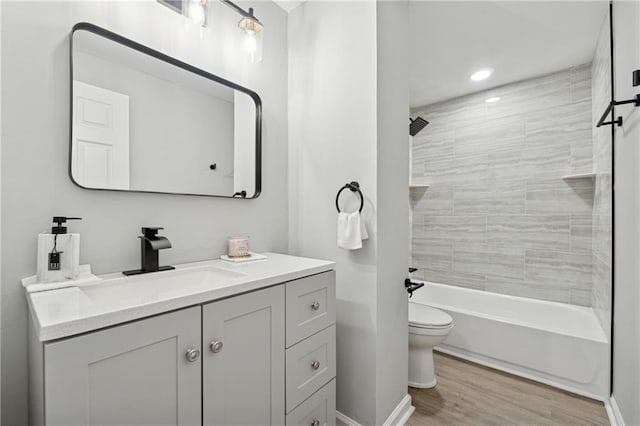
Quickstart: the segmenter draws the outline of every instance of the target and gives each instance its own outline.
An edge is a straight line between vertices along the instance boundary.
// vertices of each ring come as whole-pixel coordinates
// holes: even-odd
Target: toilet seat
[[[423,304],[410,302],[409,305],[409,326],[413,328],[430,329],[447,329],[452,326],[453,320],[451,316],[445,312],[435,308]]]

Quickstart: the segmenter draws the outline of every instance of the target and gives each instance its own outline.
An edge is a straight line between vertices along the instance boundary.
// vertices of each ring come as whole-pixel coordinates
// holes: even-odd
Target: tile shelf
[[[564,180],[585,179],[595,179],[596,175],[595,173],[582,173],[580,174],[574,174],[562,176],[563,181]]]

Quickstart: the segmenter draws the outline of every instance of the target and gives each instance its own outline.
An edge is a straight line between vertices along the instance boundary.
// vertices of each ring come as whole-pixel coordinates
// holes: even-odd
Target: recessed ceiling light
[[[494,97],[490,97],[485,100],[486,103],[493,103],[497,102],[502,98],[495,96]]]
[[[479,81],[487,79],[492,73],[494,71],[491,69],[483,69],[477,71],[470,76],[470,79],[474,81]]]

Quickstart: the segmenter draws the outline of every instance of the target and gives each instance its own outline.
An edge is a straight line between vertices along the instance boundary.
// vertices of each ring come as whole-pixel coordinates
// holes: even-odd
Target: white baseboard
[[[392,412],[382,426],[396,426],[405,424],[415,409],[411,404],[411,396],[407,394],[400,402]],[[358,422],[343,414],[336,410],[336,419],[347,426],[361,426]]]
[[[410,395],[408,393],[400,402],[392,412],[387,419],[383,424],[383,426],[392,426],[405,425],[411,415],[416,408],[411,405],[412,400]]]
[[[611,396],[609,400],[605,402],[605,407],[611,426],[625,426],[624,420],[618,406],[614,396]]]

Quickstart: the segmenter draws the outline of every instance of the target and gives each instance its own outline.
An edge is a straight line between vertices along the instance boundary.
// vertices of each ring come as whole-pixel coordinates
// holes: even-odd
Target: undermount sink
[[[178,269],[170,271],[150,273],[141,275],[108,279],[97,284],[79,288],[87,297],[95,303],[103,303],[111,305],[120,301],[130,303],[134,300],[141,304],[168,299],[202,290],[225,286],[233,284],[236,280],[248,276],[245,273],[223,269],[212,266],[198,268]]]

